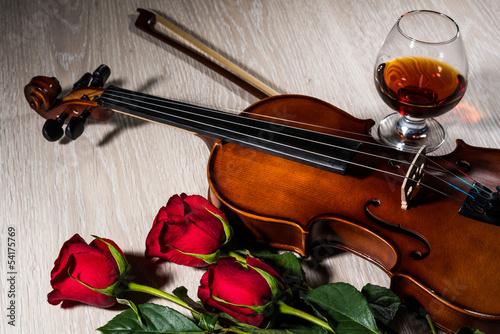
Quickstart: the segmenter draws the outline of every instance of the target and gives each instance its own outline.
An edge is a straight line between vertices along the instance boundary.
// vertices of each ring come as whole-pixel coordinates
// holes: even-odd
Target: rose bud
[[[119,247],[112,240],[96,238],[89,245],[77,234],[64,243],[51,271],[51,286],[55,289],[48,294],[48,303],[56,305],[65,300],[75,301],[99,307],[110,307],[117,303],[116,296],[123,288],[124,281],[130,270],[130,266]]]
[[[247,256],[246,263],[231,257],[220,258],[218,263],[209,267],[208,271],[202,276],[198,292],[198,296],[207,309],[216,309],[225,312],[240,322],[259,327],[266,326],[272,317],[274,309],[273,303],[284,297],[285,293],[291,292],[280,276],[269,266],[259,260]]]
[[[146,244],[146,258],[156,257],[183,265],[195,267],[203,267],[216,262],[220,253],[219,249],[230,240],[233,231],[227,222],[223,213],[206,199],[197,195],[188,196],[184,194],[172,196],[165,207],[161,208],[147,237]]]

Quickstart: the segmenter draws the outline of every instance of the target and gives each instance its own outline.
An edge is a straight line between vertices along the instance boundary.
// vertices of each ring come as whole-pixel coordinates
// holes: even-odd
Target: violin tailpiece
[[[496,187],[497,191],[496,192],[481,184],[476,183],[471,188],[459,211],[459,214],[472,219],[493,225],[500,226],[500,186]]]

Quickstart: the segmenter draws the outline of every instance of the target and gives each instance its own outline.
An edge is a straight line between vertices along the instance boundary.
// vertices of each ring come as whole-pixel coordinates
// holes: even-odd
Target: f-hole
[[[421,243],[427,250],[427,251],[423,253],[419,251],[413,251],[410,253],[410,257],[415,260],[421,260],[426,258],[430,254],[431,248],[429,244],[425,238],[421,235],[414,231],[404,228],[399,224],[393,224],[385,221],[376,216],[374,213],[370,211],[370,206],[374,206],[377,207],[381,205],[381,201],[378,199],[370,199],[365,205],[365,212],[370,219],[379,225],[391,231],[403,234],[411,237]]]

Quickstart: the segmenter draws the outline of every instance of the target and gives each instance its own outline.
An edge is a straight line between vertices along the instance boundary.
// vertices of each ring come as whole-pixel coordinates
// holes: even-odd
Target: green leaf
[[[181,286],[176,288],[171,292],[182,301],[184,302],[193,309],[200,312],[204,310],[202,306],[197,303],[192,299],[188,296],[188,290],[183,286]]]
[[[283,314],[279,314],[276,318],[272,328],[287,330],[296,334],[333,334],[322,327],[318,325],[293,315]],[[301,301],[299,309],[312,315],[312,310],[308,307]]]
[[[201,254],[191,253],[185,252],[171,245],[165,245],[172,248],[181,253],[185,255],[188,255],[202,260],[206,263],[209,264],[213,264],[217,263],[218,260],[220,255],[220,250],[215,251],[214,253],[208,254]]]
[[[242,308],[247,308],[252,310],[259,314],[263,314],[265,310],[269,307],[273,305],[273,301],[269,301],[268,303],[261,305],[254,305],[256,306],[250,305],[236,304],[227,301],[214,295],[211,295],[211,298],[220,303],[221,303]]]
[[[324,334],[324,332],[317,331],[313,330],[310,328],[300,328],[294,329],[296,328],[286,329],[263,329],[257,328],[253,327],[255,328],[243,328],[233,332],[233,333],[244,334]]]
[[[332,334],[324,329],[319,328],[313,329],[307,326],[306,326],[302,328],[292,328],[284,330],[285,331],[284,333],[303,334]]]
[[[132,301],[125,299],[120,298],[116,298],[117,302],[120,304],[129,306],[132,310],[136,313],[138,321],[141,325],[143,324],[140,315],[139,311],[137,307]]]
[[[458,334],[484,334],[483,332],[477,329],[476,329],[469,327],[462,327],[455,333]]]
[[[295,327],[287,329],[285,333],[304,334],[332,334],[326,330],[322,328],[311,328],[311,326],[305,326],[303,327],[299,327],[295,328]]]
[[[163,334],[172,333],[197,333],[204,332],[189,319],[180,313],[167,307],[154,304],[142,304],[138,306],[143,322],[141,326],[134,311],[131,309],[126,310],[115,317],[104,326],[97,329],[104,334],[150,334],[159,333]]]
[[[303,297],[307,303],[311,305],[317,312],[327,319],[330,326],[335,329],[338,334],[381,334],[377,327],[374,316],[366,300],[362,294],[352,286],[345,283],[333,283],[321,286],[309,292]]]
[[[102,289],[95,288],[73,276],[70,272],[71,268],[68,268],[68,276],[77,282],[90,289],[99,293],[109,296],[116,297],[116,292],[121,283],[119,280],[117,281],[112,285]]]
[[[220,215],[216,214],[217,213],[212,212],[205,207],[205,208],[209,213],[213,215],[218,219],[219,219],[223,226],[225,232],[226,238],[226,239],[223,245],[227,243],[231,240],[233,234],[233,230],[229,223]]]
[[[200,319],[198,325],[202,328],[207,330],[210,332],[214,332],[215,329],[217,324],[218,318],[218,317],[211,316],[207,314],[202,313],[200,316]]]
[[[283,279],[287,285],[301,285],[301,282],[305,281],[305,277],[301,267],[299,259],[291,252],[287,252],[280,254],[276,254],[266,250],[246,250],[239,252],[241,253],[255,257],[260,259],[273,268]]]
[[[368,284],[364,286],[361,292],[368,302],[368,303],[372,310],[376,320],[380,321],[384,325],[388,326],[395,316],[401,304],[401,301],[397,295],[389,289],[376,285]]]
[[[107,245],[119,268],[120,277],[124,277],[125,276],[130,272],[131,268],[130,264],[128,262],[124,256],[112,245],[98,236],[93,235],[93,237],[103,242]]]
[[[250,266],[252,267],[251,268],[258,272],[266,281],[268,284],[271,290],[272,296],[273,299],[277,297],[281,297],[284,290],[283,284],[275,277],[267,272],[259,268]]]
[[[193,309],[196,313],[193,312],[193,316],[198,323],[199,327],[206,329],[212,332],[215,330],[219,316],[212,312],[207,311],[203,306],[197,303],[188,296],[188,291],[183,285],[173,290],[173,294]]]

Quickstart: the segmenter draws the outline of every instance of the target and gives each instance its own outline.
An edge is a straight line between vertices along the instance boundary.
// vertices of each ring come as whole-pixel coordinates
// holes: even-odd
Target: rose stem
[[[133,282],[129,282],[128,285],[128,290],[130,291],[134,291],[146,293],[154,296],[162,298],[181,306],[189,310],[198,314],[200,312],[198,312],[191,308],[188,304],[184,302],[180,299],[175,296],[154,288],[147,286],[138,284]]]
[[[431,331],[432,334],[436,334],[436,331],[433,323],[431,318],[427,313],[426,318],[426,319],[430,327]]]
[[[320,326],[324,328],[333,333],[335,333],[335,332],[328,324],[328,323],[313,316],[308,313],[305,312],[294,308],[288,305],[281,301],[279,302],[278,303],[279,311],[283,314],[287,314],[296,316],[303,319]]]

